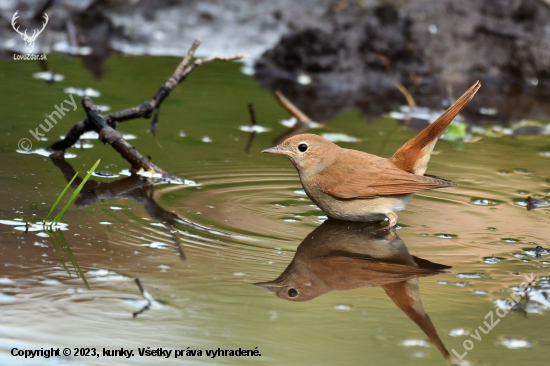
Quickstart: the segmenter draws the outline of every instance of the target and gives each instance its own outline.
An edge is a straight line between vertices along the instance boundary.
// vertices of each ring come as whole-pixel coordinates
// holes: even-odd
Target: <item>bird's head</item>
[[[300,134],[287,139],[277,146],[262,151],[262,153],[268,153],[284,155],[291,161],[300,173],[309,173],[314,174],[322,170],[327,166],[331,164],[336,157],[336,151],[341,148],[322,137],[311,134]]]

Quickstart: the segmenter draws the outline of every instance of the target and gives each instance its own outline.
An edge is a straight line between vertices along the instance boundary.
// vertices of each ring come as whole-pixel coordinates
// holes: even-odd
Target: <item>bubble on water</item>
[[[481,278],[481,274],[479,273],[459,273],[455,275],[457,276],[455,277],[460,278],[466,278],[470,279]]]
[[[338,304],[334,306],[334,309],[337,310],[347,311],[351,310],[351,306],[346,304]]]
[[[317,216],[319,222],[323,223],[324,221],[328,220],[328,216],[324,215],[326,216]]]
[[[129,278],[125,276],[119,274],[113,271],[105,269],[98,269],[96,270],[91,270],[87,272],[87,276],[85,276],[89,279],[92,279],[98,281],[122,281],[129,280]]]
[[[153,242],[151,243],[143,244],[143,246],[148,247],[154,249],[164,249],[168,246],[167,245],[166,243],[158,242]]]
[[[93,131],[89,131],[84,133],[78,138],[81,140],[95,140],[99,139],[99,136],[97,132]],[[137,138],[137,136],[132,134],[128,134],[122,133],[123,138],[126,140],[132,140]],[[60,139],[64,139],[66,135],[59,135]]]
[[[211,143],[212,141],[212,139],[208,136],[204,136],[201,140],[202,142],[207,143]]]
[[[42,284],[47,285],[60,285],[61,283],[61,282],[55,279],[45,279],[39,282]]]
[[[444,285],[448,284],[448,281],[440,280],[436,281],[437,284],[441,284]]]
[[[488,292],[484,290],[475,290],[473,291],[475,294],[484,295],[488,294]]]
[[[91,88],[81,89],[72,87],[68,87],[63,90],[64,93],[69,94],[74,94],[80,97],[86,97],[84,96],[93,97],[100,97],[101,93],[98,91]]]
[[[280,121],[281,124],[286,127],[291,128],[295,126],[295,124],[299,121],[294,117],[292,117],[288,119],[284,119]]]
[[[502,258],[495,257],[491,256],[493,257],[485,257],[483,258],[483,262],[490,264],[494,264],[499,262],[501,259]]]
[[[15,297],[12,295],[1,292],[0,293],[0,304],[6,304],[11,303],[16,301]]]
[[[99,223],[102,225],[112,225],[112,223],[107,221],[103,221]]]
[[[268,132],[272,129],[258,125],[242,125],[244,126],[240,126],[239,129],[244,132],[250,132],[263,133]]]
[[[469,284],[466,282],[456,282],[454,285],[458,287],[465,287]]]
[[[501,239],[503,242],[508,243],[515,243],[519,242],[519,240],[512,238],[505,238]]]
[[[483,198],[472,198],[471,201],[472,204],[482,206],[495,206],[500,204],[502,202],[500,202],[496,200]]]
[[[100,171],[96,172],[93,172],[92,175],[93,176],[105,178],[116,178],[120,176],[120,175],[112,173],[108,171]]]
[[[40,149],[27,151],[16,149],[16,153],[17,152],[21,154],[34,154],[42,156],[48,157],[54,152],[48,149],[42,148]],[[75,158],[78,156],[75,154],[67,152],[66,152],[65,151],[64,156],[65,159],[70,159]]]
[[[506,338],[501,341],[501,342],[497,343],[497,345],[501,345],[507,347],[505,348],[513,349],[528,348],[532,347],[532,344],[528,341],[516,338]]]
[[[470,332],[465,329],[461,328],[456,328],[458,329],[452,329],[449,333],[449,335],[453,337],[464,336],[468,335]]]
[[[545,249],[542,248],[538,249],[527,249],[523,251],[526,253],[526,254],[537,258],[543,255],[548,255],[548,251]]]
[[[90,291],[86,288],[78,287],[70,287],[72,288],[68,288],[65,292],[67,294],[80,294],[87,293]]]
[[[14,281],[7,277],[0,277],[0,284],[3,285],[13,284],[14,282]]]
[[[37,72],[32,74],[33,78],[38,79],[42,79],[42,80],[59,82],[64,80],[65,76],[61,74],[59,74],[55,72],[49,71],[45,71],[41,72]]]
[[[426,340],[416,339],[407,339],[400,342],[401,347],[402,346],[409,347],[430,347],[430,342]]]
[[[456,238],[459,236],[452,234],[436,234],[436,237],[444,239],[451,239]]]
[[[359,139],[353,136],[342,133],[323,133],[321,136],[326,139],[330,141],[335,143],[338,142],[355,142],[359,141]]]
[[[303,195],[307,195],[305,191],[303,190],[296,190],[292,192],[296,193],[294,194]]]

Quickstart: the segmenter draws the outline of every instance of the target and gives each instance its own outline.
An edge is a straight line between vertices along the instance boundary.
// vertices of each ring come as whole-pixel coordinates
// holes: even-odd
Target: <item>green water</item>
[[[67,274],[47,237],[14,229],[14,225],[0,225],[0,363],[8,365],[94,364],[150,364],[161,359],[137,356],[138,348],[190,349],[259,349],[260,357],[186,357],[161,361],[167,364],[189,364],[356,365],[440,365],[448,363],[435,347],[401,346],[404,340],[428,340],[423,331],[392,303],[380,286],[330,292],[305,302],[285,301],[252,283],[274,280],[286,269],[303,239],[325,219],[303,193],[296,171],[284,157],[259,154],[287,129],[277,122],[289,117],[268,92],[262,90],[253,78],[240,73],[238,63],[213,63],[202,66],[172,92],[161,108],[157,143],[147,131],[148,119],[120,123],[118,130],[138,137],[130,143],[164,170],[200,184],[196,186],[160,185],[140,191],[138,182],[116,186],[118,178],[93,177],[97,203],[72,205],[61,219],[68,229],[62,232],[90,285],[90,292],[68,264],[72,277]],[[464,359],[474,365],[545,364],[550,356],[549,309],[527,314],[509,313],[480,341],[467,336],[450,337],[449,331],[461,328],[473,333],[489,311],[496,311],[495,300],[506,298],[532,272],[548,287],[548,255],[537,258],[524,253],[538,245],[547,248],[549,208],[528,211],[516,203],[530,196],[546,197],[550,194],[549,141],[547,136],[513,138],[505,136],[497,138],[487,137],[458,149],[440,140],[426,172],[458,182],[460,187],[419,193],[399,216],[399,235],[412,255],[454,268],[443,274],[419,279],[422,302],[446,348],[463,354],[463,342],[470,338],[475,346]],[[65,81],[52,84],[31,78],[38,64],[9,60],[0,62],[0,104],[4,122],[0,124],[2,167],[0,171],[0,220],[38,221],[44,218],[68,181],[47,156],[17,153],[18,140],[29,137],[35,148],[47,147],[86,115],[81,107],[69,112],[46,135],[48,141],[35,141],[28,131],[37,127],[68,95],[63,92],[66,87],[92,88],[102,92],[94,101],[115,111],[134,106],[152,97],[177,66],[177,58],[114,57],[107,60],[105,80],[95,82],[78,61],[50,56],[50,67],[66,77]],[[416,133],[388,119],[367,120],[350,111],[311,133],[339,132],[357,137],[359,141],[339,145],[388,157]],[[80,178],[100,158],[98,170],[117,174],[130,166],[111,147],[89,139],[94,148],[67,150],[78,157],[66,160],[65,169],[80,171]],[[39,349],[43,347],[117,349],[134,350],[135,357],[69,357],[25,359],[11,356],[11,348]],[[256,135],[250,154],[244,152],[249,136],[238,127],[250,124],[247,104],[253,102],[259,124],[272,130]],[[133,320],[132,315],[145,304],[133,278],[139,277],[146,290],[159,302]],[[198,225],[167,229],[154,218],[169,213]],[[527,340],[532,347],[511,350],[499,343],[508,338]],[[478,199],[495,200],[497,205],[476,205]],[[492,264],[482,261],[494,255],[502,260]],[[476,278],[458,278],[460,273],[479,274]]]

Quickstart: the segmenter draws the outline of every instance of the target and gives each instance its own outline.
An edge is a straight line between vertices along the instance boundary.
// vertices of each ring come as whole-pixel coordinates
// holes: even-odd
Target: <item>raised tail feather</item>
[[[473,85],[450,107],[435,121],[416,135],[398,150],[390,160],[395,166],[403,170],[419,175],[423,175],[426,170],[430,155],[438,139],[445,131],[449,125],[456,116],[469,102],[480,88],[482,84],[478,81]]]

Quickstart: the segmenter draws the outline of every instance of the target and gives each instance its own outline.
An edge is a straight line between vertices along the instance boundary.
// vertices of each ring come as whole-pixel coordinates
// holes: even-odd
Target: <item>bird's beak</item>
[[[274,282],[262,282],[258,283],[254,283],[253,285],[264,288],[270,290],[274,289],[272,288],[283,287],[287,285],[279,285]]]
[[[269,148],[262,151],[262,153],[266,153],[279,154],[284,155],[288,152],[287,151],[280,149],[276,145],[276,147]]]

